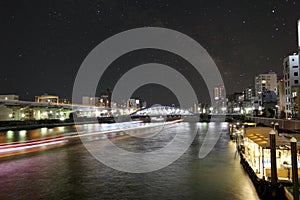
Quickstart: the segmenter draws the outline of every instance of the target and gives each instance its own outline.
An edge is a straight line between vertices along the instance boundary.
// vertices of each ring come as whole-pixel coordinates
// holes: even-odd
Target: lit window
[[[292,94],[292,97],[296,97],[297,95],[296,91],[295,93],[294,91]]]

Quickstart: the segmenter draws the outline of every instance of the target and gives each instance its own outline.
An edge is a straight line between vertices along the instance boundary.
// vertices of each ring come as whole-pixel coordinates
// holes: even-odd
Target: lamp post
[[[270,140],[270,144],[271,160],[271,182],[274,187],[277,183],[277,173],[276,156],[276,135],[274,130],[271,130],[269,134]]]
[[[278,110],[279,106],[277,105],[275,105],[275,118],[279,118],[278,113],[279,115]]]
[[[299,200],[299,191],[298,176],[298,172],[297,155],[297,141],[294,137],[290,140],[291,144],[291,149],[292,167],[292,171],[293,189],[293,194],[294,200]]]

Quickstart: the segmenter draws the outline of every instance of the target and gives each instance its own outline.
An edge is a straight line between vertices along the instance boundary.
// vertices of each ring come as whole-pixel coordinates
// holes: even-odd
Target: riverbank
[[[283,130],[294,131],[299,131],[300,133],[300,120],[296,120],[282,119],[266,118],[258,117],[249,117],[249,120],[256,122],[258,124],[262,124],[266,126],[271,126],[271,122],[276,123],[278,123],[279,127],[279,129]]]
[[[278,183],[277,185],[272,185],[270,181],[264,179],[259,178],[253,170],[252,168],[247,161],[242,153],[240,153],[240,162],[243,167],[249,176],[255,188],[260,199],[265,200],[278,199],[283,200],[287,200],[285,193],[284,186],[286,186],[282,183]]]
[[[64,120],[64,121],[53,119],[49,119],[47,120],[35,120],[15,121],[1,121],[0,124],[0,131],[17,130],[27,130],[46,127],[48,128],[51,128],[59,126],[71,126],[75,124],[73,120]],[[94,123],[90,120],[87,120],[83,121],[79,121],[78,124],[85,124]]]

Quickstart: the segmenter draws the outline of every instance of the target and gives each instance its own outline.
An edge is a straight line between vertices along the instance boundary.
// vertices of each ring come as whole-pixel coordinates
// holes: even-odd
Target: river
[[[157,136],[159,141],[170,140],[170,136],[181,130],[192,130],[196,126],[200,127],[192,143],[185,153],[173,163],[162,169],[146,173],[131,173],[119,171],[106,166],[93,157],[80,142],[69,144],[58,148],[10,157],[0,160],[0,199],[116,199],[208,199],[253,200],[259,199],[251,181],[239,162],[239,158],[236,152],[235,145],[229,138],[228,130],[222,132],[218,141],[213,150],[204,159],[199,159],[199,149],[202,143],[209,124],[205,123],[192,124],[186,123],[179,123],[164,127],[163,134]],[[136,149],[140,151],[141,145],[148,150],[157,146],[157,140],[146,138],[139,139],[138,146],[132,137],[124,137],[113,142],[118,145],[132,151]],[[64,134],[75,131],[75,126],[56,128],[48,130],[42,129],[29,130],[22,136],[30,139],[34,138],[31,133],[36,133],[35,137],[40,137],[38,132],[44,136]],[[7,135],[12,133],[9,140],[14,141],[18,132],[1,133],[1,141],[8,141]],[[89,130],[96,125],[79,125],[78,130]],[[224,123],[215,123],[213,127],[217,132],[220,126],[224,126]],[[183,131],[187,137],[191,137],[190,131]]]

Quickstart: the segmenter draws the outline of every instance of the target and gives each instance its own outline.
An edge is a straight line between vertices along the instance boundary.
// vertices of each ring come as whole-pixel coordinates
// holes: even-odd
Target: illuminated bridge
[[[151,107],[145,108],[135,112],[130,115],[132,119],[137,119],[145,121],[143,122],[154,121],[167,121],[179,119],[182,119],[182,117],[192,117],[196,115],[192,112],[186,109],[176,108],[177,107],[163,106],[153,106]]]
[[[219,114],[221,115],[213,114],[215,115],[207,114],[201,114],[192,112],[186,109],[179,108],[175,107],[165,106],[153,106],[151,107],[145,108],[135,112],[130,115],[132,119],[139,119],[145,121],[153,121],[155,120],[160,121],[164,120],[168,121],[170,120],[181,119],[191,121],[195,121],[195,120],[204,122],[215,121],[231,121],[234,119],[240,119],[242,115],[228,114]]]
[[[194,114],[194,113],[188,110],[174,107],[166,106],[153,106],[151,107],[145,108],[135,112],[130,115],[133,116],[159,116],[176,115],[193,116]]]

